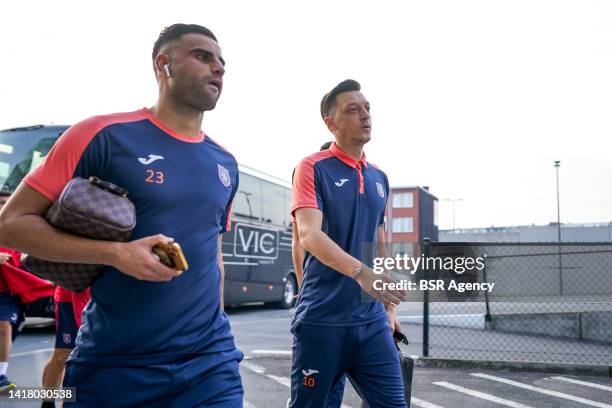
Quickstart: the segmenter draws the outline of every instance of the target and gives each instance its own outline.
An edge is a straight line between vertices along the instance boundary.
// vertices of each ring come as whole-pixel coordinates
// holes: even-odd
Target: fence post
[[[491,320],[490,308],[489,301],[488,291],[484,290],[485,300],[485,304],[486,308],[485,319],[486,322],[490,322]],[[484,260],[483,265],[484,263],[483,274],[483,279],[484,283],[488,283],[487,280],[486,270],[487,268],[487,257],[485,253],[484,258]]]
[[[423,357],[429,357],[429,291],[425,290],[423,294],[423,352],[422,350]],[[428,280],[429,276],[427,264],[427,260],[430,255],[431,251],[431,242],[430,238],[424,238],[424,256],[423,263],[425,264],[423,268],[423,279]]]

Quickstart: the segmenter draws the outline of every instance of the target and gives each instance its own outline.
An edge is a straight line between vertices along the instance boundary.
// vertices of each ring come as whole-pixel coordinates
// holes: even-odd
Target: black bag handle
[[[104,190],[123,197],[127,197],[128,191],[109,182],[104,181],[99,178],[94,176],[89,176],[88,180],[91,184],[103,189]]]
[[[401,332],[397,330],[396,329],[393,333],[393,337],[396,343],[397,344],[402,343],[406,345],[410,344],[409,343],[407,337]]]

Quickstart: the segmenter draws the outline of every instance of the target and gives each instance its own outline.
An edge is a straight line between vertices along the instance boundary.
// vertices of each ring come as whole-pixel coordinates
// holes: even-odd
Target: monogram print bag
[[[73,234],[94,239],[111,241],[124,242],[128,240],[136,224],[136,213],[134,205],[127,197],[128,191],[108,182],[104,181],[96,177],[82,178],[78,177],[71,180],[66,186],[57,201],[53,203],[45,215],[46,220],[52,225]],[[69,290],[79,292],[86,290],[100,274],[105,265],[52,262],[24,254],[22,258],[22,262],[30,272]]]

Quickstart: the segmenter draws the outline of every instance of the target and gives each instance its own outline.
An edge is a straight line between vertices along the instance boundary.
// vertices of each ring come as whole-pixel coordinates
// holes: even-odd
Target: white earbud
[[[171,77],[171,74],[169,68],[169,64],[164,64],[163,67],[165,73],[167,77]]]

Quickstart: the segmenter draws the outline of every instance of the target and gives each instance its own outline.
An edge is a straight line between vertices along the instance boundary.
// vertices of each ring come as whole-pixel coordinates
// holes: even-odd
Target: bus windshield
[[[38,166],[42,160],[48,153],[54,143],[57,139],[65,130],[67,126],[32,126],[30,127],[19,128],[0,131],[0,190],[3,192],[13,193],[16,188],[26,174]]]

